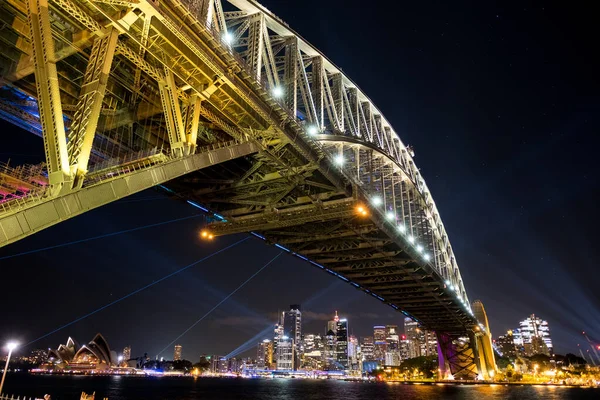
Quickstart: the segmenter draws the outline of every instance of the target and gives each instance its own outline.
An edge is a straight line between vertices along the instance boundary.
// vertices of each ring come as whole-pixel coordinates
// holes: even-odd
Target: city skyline
[[[590,279],[597,250],[588,240],[594,232],[589,221],[596,221],[598,184],[589,177],[595,166],[586,152],[595,147],[586,135],[597,118],[591,110],[593,103],[573,102],[572,86],[587,94],[590,88],[577,80],[586,74],[566,64],[561,77],[544,62],[530,60],[529,46],[552,57],[584,61],[586,52],[576,42],[572,49],[551,35],[545,42],[534,33],[527,34],[517,56],[506,51],[499,37],[516,44],[515,33],[532,17],[552,26],[552,14],[536,8],[529,14],[517,9],[495,10],[482,5],[474,11],[483,30],[490,23],[490,44],[469,41],[441,16],[420,22],[438,37],[442,32],[468,48],[467,54],[482,54],[490,46],[503,66],[472,67],[452,57],[446,65],[445,46],[427,34],[414,36],[408,22],[401,36],[416,43],[401,50],[411,55],[402,59],[402,76],[384,87],[352,60],[350,49],[337,46],[337,39],[324,31],[344,32],[343,26],[313,28],[305,16],[295,16],[293,9],[268,1],[264,5],[274,10],[347,71],[381,107],[392,111],[394,125],[414,148],[448,229],[471,300],[481,299],[488,308],[492,333],[515,329],[514,315],[542,314],[552,327],[556,352],[574,351],[583,330],[599,338],[598,328],[593,325],[600,300]],[[150,282],[240,239],[241,235],[206,243],[196,240],[204,220],[199,218],[160,228],[2,260],[10,298],[19,299],[14,309],[4,311],[7,322],[0,335],[28,343]],[[35,343],[50,345],[68,331],[85,338],[107,326],[112,342],[158,352],[247,277],[279,251],[252,240],[224,257],[206,262],[184,277],[175,279]],[[299,260],[286,259],[273,265],[181,341],[192,352],[211,345],[219,334],[225,335],[220,353],[231,351],[268,327],[269,303],[286,304],[305,303],[323,290],[318,306],[310,307],[317,316],[332,309],[354,308],[358,314],[374,316],[349,329],[367,333],[371,322],[401,325],[402,315]],[[147,191],[60,225],[0,250],[0,258],[156,222],[194,215],[197,211],[187,204]],[[3,140],[2,160],[27,162],[44,158],[40,138],[21,132]],[[153,338],[141,337],[138,344],[130,343],[131,336],[150,331],[160,327]],[[115,321],[130,321],[121,340]],[[525,87],[527,94],[517,96],[511,85]],[[424,47],[429,57],[424,65],[418,62]],[[431,64],[443,66],[440,73],[423,67]],[[346,17],[351,18],[357,4],[349,4]],[[390,43],[375,45],[374,52],[390,47]],[[459,82],[475,92],[471,100],[469,90],[455,87]],[[89,296],[90,281],[100,295]],[[2,121],[2,131],[18,132]],[[458,199],[455,193],[464,193],[470,204]],[[481,113],[464,115],[464,111],[481,108]],[[549,49],[559,44],[561,57]],[[387,91],[407,96],[394,99]],[[521,65],[520,73],[513,72],[512,65]],[[506,25],[509,16],[518,27]],[[290,288],[289,282],[295,282],[303,288]],[[50,312],[40,312],[41,301]],[[464,103],[454,101],[458,91]],[[397,31],[382,36],[397,37]],[[49,294],[48,281],[55,285]],[[513,74],[521,78],[514,85]]]

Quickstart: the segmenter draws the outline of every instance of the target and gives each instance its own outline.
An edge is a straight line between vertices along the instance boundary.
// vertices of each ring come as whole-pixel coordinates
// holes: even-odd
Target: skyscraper
[[[277,346],[277,370],[283,370],[287,371],[292,370],[294,366],[293,353],[293,343],[292,339],[284,335],[279,338]]]
[[[541,319],[533,314],[526,319],[520,322],[520,338],[515,333],[514,338],[514,342],[517,347],[522,347],[523,351],[526,356],[530,356],[536,354],[540,354],[553,355],[553,349],[548,322]]]
[[[283,313],[283,327],[284,335],[291,339],[292,343],[293,359],[293,369],[296,370],[300,367],[300,358],[302,346],[301,336],[301,314],[300,305],[296,304],[290,305],[290,310]]]
[[[279,339],[284,336],[283,325],[284,324],[277,322],[279,323],[275,324],[274,333],[273,347],[274,355],[274,362],[277,363],[279,351],[278,344],[279,346]]]
[[[385,353],[387,345],[386,338],[386,333],[385,326],[374,326],[373,330],[374,332],[373,339],[374,337],[374,355],[375,361],[383,362],[385,358]]]
[[[497,349],[502,356],[509,357],[515,357],[516,355],[515,339],[512,330],[510,330],[504,335],[499,336],[495,343]]]
[[[270,339],[266,339],[258,344],[257,353],[257,369],[272,369],[273,359],[273,343]]]
[[[391,366],[400,366],[400,361],[399,342],[398,327],[395,325],[387,325],[385,329],[386,335],[386,347],[384,365]]]
[[[178,361],[182,359],[182,346],[180,345],[175,345],[174,350],[174,354],[173,359],[174,361]]]
[[[373,361],[375,360],[374,351],[374,344],[373,337],[364,337],[361,346],[362,353],[364,361]]]
[[[419,338],[420,330],[418,326],[418,323],[410,318],[406,317],[404,321],[404,326],[406,339],[408,342],[408,349],[407,353],[409,358],[413,358],[417,357],[421,355],[420,342]]]
[[[339,319],[337,323],[336,335],[336,359],[338,366],[339,370],[344,370],[348,369],[349,364],[348,351],[348,324],[347,319]]]

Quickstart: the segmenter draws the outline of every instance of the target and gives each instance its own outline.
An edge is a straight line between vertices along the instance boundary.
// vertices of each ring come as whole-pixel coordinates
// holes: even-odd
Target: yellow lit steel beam
[[[54,45],[49,17],[48,4],[47,0],[29,0],[28,15],[30,34],[33,45],[33,53],[40,120],[42,126],[44,143],[49,175],[50,185],[59,190],[64,182],[69,179],[70,173],[66,137],[62,112],[58,78],[54,50]]]
[[[104,37],[96,39],[93,45],[76,109],[74,118],[69,135],[69,159],[76,186],[81,187],[86,172],[102,106],[114,54],[116,49],[119,31],[111,26]]]

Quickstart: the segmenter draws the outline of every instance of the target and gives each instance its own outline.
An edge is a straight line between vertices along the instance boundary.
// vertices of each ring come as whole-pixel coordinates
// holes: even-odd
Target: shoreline
[[[417,386],[421,385],[436,386],[471,386],[478,385],[501,386],[525,386],[548,387],[575,388],[592,388],[599,389],[600,386],[594,385],[533,382],[508,382],[445,380],[439,381],[432,381],[428,380],[424,381],[410,380],[385,380],[381,381],[356,378],[349,377],[345,378],[332,378],[328,379],[320,378],[280,377],[269,378],[258,376],[253,377],[235,376],[206,376],[186,374],[109,374],[95,373],[91,374],[81,373],[47,373],[31,372],[27,375],[44,376],[69,376],[108,377],[115,376],[124,377],[147,378],[182,378],[205,379],[251,379],[263,380],[282,379],[305,380],[335,380],[351,382],[413,385]]]

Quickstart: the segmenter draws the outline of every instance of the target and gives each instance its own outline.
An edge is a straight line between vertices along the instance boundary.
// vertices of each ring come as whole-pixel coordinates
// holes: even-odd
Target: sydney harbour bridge
[[[16,166],[0,165],[0,246],[6,245],[79,214],[156,185],[203,208],[212,218],[204,234],[209,237],[247,232],[343,280],[436,332],[441,373],[457,378],[492,377],[496,369],[487,319],[481,302],[470,304],[452,248],[431,193],[413,160],[412,150],[405,146],[388,121],[360,88],[325,56],[278,17],[254,0],[4,0],[0,5],[0,117],[44,139],[45,164]]]

